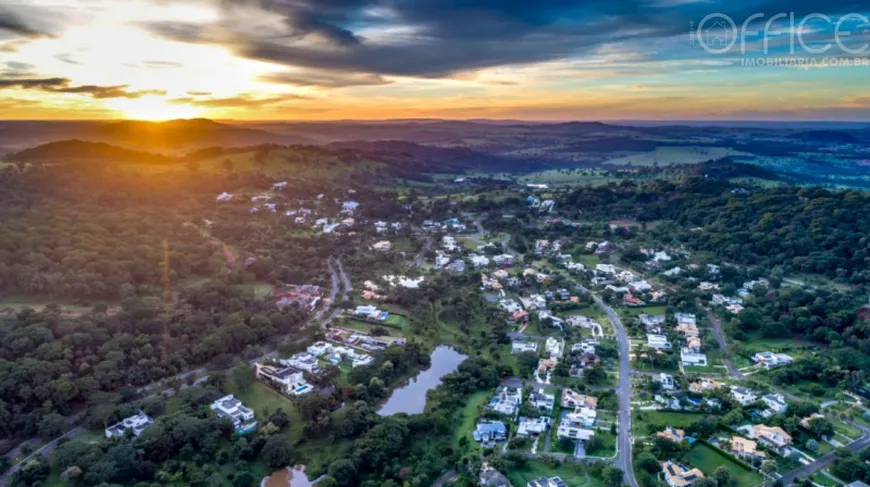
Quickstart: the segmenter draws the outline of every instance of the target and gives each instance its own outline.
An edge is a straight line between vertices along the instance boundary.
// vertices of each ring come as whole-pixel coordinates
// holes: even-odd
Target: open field
[[[649,434],[649,426],[671,426],[679,428],[683,428],[701,420],[707,414],[680,412],[658,411],[653,410],[651,411],[637,411],[633,412],[633,426],[636,434],[640,435]]]
[[[574,487],[599,487],[603,485],[601,479],[589,476],[585,472],[582,466],[568,463],[562,464],[556,467],[550,467],[539,461],[528,461],[522,470],[513,470],[505,474],[514,486],[525,486],[529,482],[537,479],[543,477],[549,478],[555,476],[559,476],[568,485]]]
[[[687,456],[691,465],[698,468],[708,476],[712,474],[719,466],[725,466],[736,480],[738,487],[753,487],[762,483],[764,479],[760,474],[754,471],[746,469],[710,446],[701,443],[697,443],[688,451]]]
[[[458,420],[460,421],[459,426],[454,433],[453,444],[457,447],[461,438],[466,438],[469,445],[476,445],[477,443],[471,436],[476,427],[478,416],[478,410],[481,405],[485,404],[493,393],[489,391],[478,391],[469,397],[466,404],[460,412],[461,416]]]
[[[680,164],[693,164],[735,155],[751,155],[745,153],[722,147],[672,146],[657,147],[654,151],[610,159],[603,163],[607,165],[628,166],[666,166]]]
[[[595,449],[586,449],[586,455],[589,456],[609,458],[616,454],[616,435],[607,430],[599,430],[601,429],[595,431],[595,436],[599,438],[601,442]]]

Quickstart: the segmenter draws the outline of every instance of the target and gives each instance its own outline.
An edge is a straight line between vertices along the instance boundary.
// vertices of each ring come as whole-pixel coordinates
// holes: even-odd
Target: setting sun
[[[202,113],[202,109],[185,104],[173,104],[158,96],[148,96],[136,99],[115,99],[107,101],[107,106],[113,110],[119,112],[122,118],[152,121],[161,121],[173,119],[188,118],[194,118],[198,116]]]

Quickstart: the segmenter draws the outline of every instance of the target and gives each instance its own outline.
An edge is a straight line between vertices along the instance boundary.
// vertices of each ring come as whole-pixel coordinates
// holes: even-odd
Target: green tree
[[[285,467],[291,464],[293,452],[290,440],[284,435],[272,435],[266,442],[261,452],[262,456],[270,466],[274,468]]]
[[[620,469],[612,465],[608,465],[603,468],[602,473],[602,479],[605,485],[609,486],[614,487],[622,485],[623,480],[624,476],[624,472]]]

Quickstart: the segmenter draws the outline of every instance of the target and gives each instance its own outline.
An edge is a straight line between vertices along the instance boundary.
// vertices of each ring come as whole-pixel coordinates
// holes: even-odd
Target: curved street
[[[638,487],[632,466],[631,403],[631,377],[632,373],[630,361],[630,350],[628,338],[625,328],[615,311],[600,298],[584,287],[578,285],[577,289],[591,296],[595,302],[607,315],[613,324],[615,329],[619,346],[619,381],[616,391],[619,401],[619,422],[618,451],[613,463],[624,472],[626,482],[632,487]]]

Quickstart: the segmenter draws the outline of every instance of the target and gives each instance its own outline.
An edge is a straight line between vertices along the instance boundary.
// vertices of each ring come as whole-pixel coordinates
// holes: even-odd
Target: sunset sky
[[[0,0],[0,119],[207,118],[250,120],[433,118],[483,118],[544,120],[695,119],[870,120],[870,47],[857,52],[870,41],[870,7],[865,0],[785,1],[650,0],[646,1],[481,0]],[[761,31],[773,14],[795,12],[796,24],[808,14],[821,14],[792,29],[783,18],[771,24],[769,35],[747,34],[746,55],[740,54],[740,43],[722,55],[707,52],[693,33],[707,14],[725,13],[739,26],[754,13],[766,14],[752,22],[749,30]],[[788,55],[790,34],[798,32],[811,48],[831,43],[839,19],[848,53],[836,46],[821,55],[797,49],[795,56],[816,60],[815,66],[744,66],[745,59]],[[706,28],[702,42],[723,42]],[[765,38],[770,48],[766,57],[763,50]],[[723,27],[711,21],[704,26]]]

